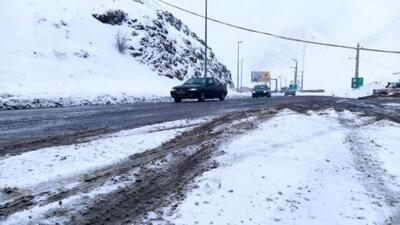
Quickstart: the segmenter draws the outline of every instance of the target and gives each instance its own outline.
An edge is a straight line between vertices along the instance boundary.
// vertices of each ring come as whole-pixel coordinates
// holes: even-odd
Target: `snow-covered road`
[[[59,178],[75,176],[102,167],[115,164],[131,156],[159,146],[164,142],[201,123],[207,121],[207,118],[193,120],[182,120],[158,124],[120,132],[114,134],[101,136],[100,139],[91,141],[86,143],[47,148],[36,151],[29,152],[19,155],[6,158],[0,161],[0,188],[9,187],[25,188]],[[24,179],[15,179],[17,177]]]
[[[391,121],[344,110],[322,109],[314,111],[294,107],[291,109],[278,110],[272,109],[230,113],[217,117],[205,117],[194,120],[182,120],[152,125],[100,136],[82,143],[48,148],[25,152],[19,155],[0,158],[0,224],[12,225],[41,223],[46,224],[183,224],[248,224],[329,225],[400,224],[400,167],[398,161],[400,157],[400,124]]]
[[[327,111],[319,113],[311,112],[307,115],[284,111],[272,119],[262,124],[258,129],[247,134],[222,149],[227,153],[219,158],[220,167],[206,173],[197,179],[193,190],[176,210],[165,209],[167,216],[163,219],[174,224],[254,224],[331,225],[344,224],[348,225],[369,224],[398,224],[400,189],[399,185],[400,165],[397,160],[400,156],[399,124],[384,121],[376,122],[369,118],[361,118],[354,114],[347,112],[338,113],[334,111]],[[166,221],[157,221],[162,225]]]
[[[40,149],[40,150],[27,152],[19,155],[0,158],[0,224],[25,224],[40,216],[52,208],[57,207],[59,203],[49,200],[58,195],[65,195],[59,200],[65,203],[75,203],[84,198],[95,198],[100,194],[109,193],[127,184],[135,181],[135,177],[131,172],[123,178],[115,177],[113,181],[106,182],[98,187],[82,187],[82,178],[87,181],[100,168],[112,167],[122,162],[131,156],[136,155],[157,147],[169,140],[211,119],[211,117],[205,117],[194,120],[181,120],[157,124],[97,137],[85,143]],[[7,214],[14,214],[2,222],[3,217]],[[38,206],[29,209],[32,204]],[[50,222],[60,222],[55,219]],[[13,213],[12,209],[20,212]],[[10,213],[7,208],[11,209]]]

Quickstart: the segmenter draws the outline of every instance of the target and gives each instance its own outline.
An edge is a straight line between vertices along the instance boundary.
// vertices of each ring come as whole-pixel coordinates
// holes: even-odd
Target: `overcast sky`
[[[400,1],[396,0],[291,0],[270,1],[266,0],[209,0],[209,16],[231,23],[273,33],[318,41],[335,43],[355,46],[360,41],[363,47],[380,48],[395,50],[400,50]],[[299,59],[301,71],[302,67],[304,45],[240,31],[210,22],[209,29],[209,45],[214,49],[218,58],[228,66],[236,79],[237,41],[243,39],[241,58],[245,58],[244,72],[245,76],[245,84],[250,85],[250,71],[255,70],[270,70],[274,77],[282,76],[288,80],[293,80],[293,71],[290,67],[294,65],[290,58]],[[305,88],[315,88],[336,89],[349,88],[351,78],[354,74],[355,66],[355,51],[307,45],[305,61]],[[389,79],[397,79],[391,74],[400,70],[400,55],[392,55],[362,52],[360,73],[369,82],[385,77]],[[204,20],[163,5],[162,7],[172,12],[180,18],[203,38],[204,32]],[[165,0],[196,12],[204,13],[204,0]]]

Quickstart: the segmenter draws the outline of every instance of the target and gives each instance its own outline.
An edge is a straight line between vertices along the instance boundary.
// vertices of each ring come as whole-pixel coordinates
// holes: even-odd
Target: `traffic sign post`
[[[353,78],[352,79],[352,88],[355,89],[362,88],[360,87],[364,86],[364,78],[362,77],[355,77]]]
[[[289,90],[296,90],[297,92],[298,86],[297,84],[290,84],[289,86]]]

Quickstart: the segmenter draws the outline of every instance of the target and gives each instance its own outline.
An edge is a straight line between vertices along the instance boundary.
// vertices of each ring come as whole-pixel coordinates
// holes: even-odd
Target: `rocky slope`
[[[94,14],[92,15],[102,23],[117,26],[125,26],[129,28],[123,33],[118,33],[116,37],[117,41],[117,48],[123,53],[128,53],[142,63],[148,65],[160,75],[181,80],[193,76],[200,76],[204,74],[204,69],[205,55],[204,50],[205,42],[201,39],[176,17],[167,11],[157,10],[156,14],[158,18],[150,18],[146,16],[137,19],[134,15],[131,16],[122,10],[110,10],[103,14]],[[215,54],[210,50],[208,55],[209,61],[210,74],[231,85],[232,84],[230,71],[221,63],[216,59]],[[135,1],[140,4],[146,4],[141,1]]]

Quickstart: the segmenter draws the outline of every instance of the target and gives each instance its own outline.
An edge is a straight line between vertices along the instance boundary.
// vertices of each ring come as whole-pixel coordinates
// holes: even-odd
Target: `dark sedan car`
[[[271,93],[270,88],[266,85],[256,85],[253,90],[252,95],[253,98],[264,97],[271,97]]]
[[[218,80],[214,78],[191,78],[182,85],[175,87],[171,90],[171,96],[175,102],[180,102],[184,99],[198,99],[198,101],[204,101],[207,99],[218,99],[222,101],[224,100],[228,92],[226,86]]]
[[[296,90],[292,89],[289,89],[285,91],[284,95],[287,96],[296,96]]]

